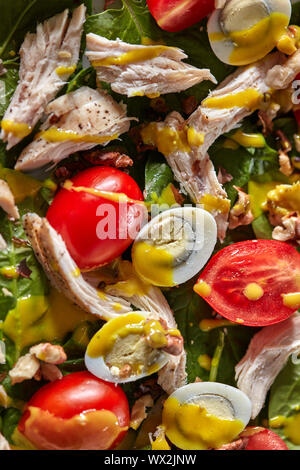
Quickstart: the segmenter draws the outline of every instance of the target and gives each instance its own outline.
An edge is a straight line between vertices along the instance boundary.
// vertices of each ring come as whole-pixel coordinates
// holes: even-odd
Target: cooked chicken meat
[[[286,89],[296,77],[300,72],[300,48],[295,53],[288,57],[285,61],[281,63],[276,65],[270,69],[267,75],[266,82],[272,89]]]
[[[181,61],[187,58],[186,54],[181,50],[177,48],[157,45],[153,46],[136,45],[128,44],[120,40],[110,40],[92,33],[87,35],[87,55],[91,63],[96,69],[99,80],[110,83],[113,91],[130,97],[147,95],[151,97],[156,95],[183,91],[205,80],[209,80],[216,83],[215,79],[208,69],[199,69]]]
[[[8,442],[2,434],[0,432],[0,450],[7,451],[7,450],[11,450],[10,446]]]
[[[129,303],[122,299],[101,292],[86,282],[80,272],[76,264],[69,254],[65,244],[61,237],[50,225],[46,219],[42,219],[38,215],[29,213],[24,218],[24,228],[31,243],[33,249],[45,272],[53,286],[63,293],[72,301],[89,313],[95,314],[106,320],[113,318],[123,313],[129,312],[132,310]]]
[[[252,338],[246,354],[242,360],[236,365],[236,377],[238,388],[248,395],[252,403],[252,418],[254,419],[259,413],[263,406],[269,389],[282,368],[283,368],[291,354],[300,351],[300,316],[296,314],[283,322],[263,328]]]
[[[0,206],[8,215],[10,217],[14,219],[19,219],[19,212],[17,206],[16,208],[14,197],[6,181],[0,179]]]
[[[7,149],[13,147],[31,132],[42,116],[48,103],[53,100],[58,92],[64,85],[68,77],[75,71],[79,56],[82,30],[85,19],[86,8],[83,4],[74,11],[71,21],[68,16],[70,11],[66,10],[62,13],[51,18],[38,26],[36,34],[28,33],[20,49],[21,62],[19,75],[20,81],[2,121],[2,128],[1,139],[7,143]]]
[[[32,170],[43,166],[51,162],[55,164],[72,154],[79,151],[88,150],[100,144],[104,144],[115,139],[120,135],[128,131],[130,126],[130,119],[126,114],[126,107],[115,102],[112,97],[103,91],[98,91],[85,86],[74,92],[61,96],[47,106],[46,111],[49,116],[35,140],[24,149],[17,162],[15,168],[22,171]]]

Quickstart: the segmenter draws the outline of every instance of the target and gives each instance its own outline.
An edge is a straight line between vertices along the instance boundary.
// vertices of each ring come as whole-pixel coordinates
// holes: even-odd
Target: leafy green
[[[292,7],[292,13],[290,23],[291,24],[299,25],[300,23],[300,3],[298,0],[297,2],[293,2]]]
[[[291,358],[285,367],[277,377],[271,388],[268,412],[269,412],[269,419],[279,416],[283,416],[288,417],[292,415],[300,409],[300,364],[292,364]],[[276,429],[276,431],[286,442],[289,448],[295,450],[300,450],[300,445],[296,445],[292,443],[285,437],[282,429]]]
[[[12,438],[11,438],[14,431],[17,426],[19,421],[22,414],[22,413],[19,409],[13,408],[8,408],[1,414],[2,422],[2,427],[1,431],[4,436],[8,441],[9,443],[13,444]]]
[[[7,67],[7,72],[0,77],[0,116],[4,116],[3,115],[9,104],[11,98],[17,85],[19,79],[17,63],[15,66],[11,66]]]
[[[273,229],[270,223],[266,214],[262,214],[252,222],[252,227],[254,232],[257,239],[272,239],[272,233]]]
[[[173,182],[174,178],[173,173],[171,169],[168,165],[163,157],[157,154],[152,154],[148,159],[146,164],[145,171],[145,188],[147,196],[146,201],[151,201],[152,199],[151,195],[154,193],[159,197],[164,189],[168,186],[168,184]]]

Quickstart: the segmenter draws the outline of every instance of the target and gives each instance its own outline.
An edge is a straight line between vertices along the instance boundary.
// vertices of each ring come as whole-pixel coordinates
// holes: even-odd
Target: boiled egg
[[[167,210],[153,218],[139,233],[133,245],[132,252],[132,259],[134,268],[138,275],[146,282],[156,286],[169,287],[183,283],[195,276],[203,267],[211,256],[217,240],[217,228],[216,223],[212,215],[203,209],[192,207],[185,207]]]
[[[170,360],[170,355],[162,349],[167,346],[166,335],[181,336],[179,330],[168,330],[163,327],[159,320],[155,318],[148,312],[137,311],[126,314],[120,316],[107,322],[94,336],[88,345],[85,356],[85,363],[88,370],[96,376],[106,381],[117,383],[122,383],[131,382],[155,373],[163,367]]]
[[[227,0],[223,8],[216,9],[209,18],[208,25],[208,34],[211,47],[218,58],[225,63],[238,66],[250,64],[266,56],[276,45],[282,36],[286,35],[291,15],[291,4],[290,0]]]
[[[240,433],[244,430],[250,419],[252,406],[248,397],[238,389],[224,384],[212,382],[200,382],[186,385],[178,389],[168,397],[164,405],[162,421],[167,438],[178,448],[188,450],[197,450],[216,449],[235,440]]]

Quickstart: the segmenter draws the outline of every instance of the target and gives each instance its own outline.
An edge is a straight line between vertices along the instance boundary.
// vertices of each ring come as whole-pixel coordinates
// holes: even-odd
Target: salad
[[[0,0],[3,19],[0,39],[0,450],[300,450],[300,207],[300,2],[287,0],[122,0],[121,4],[75,0]]]

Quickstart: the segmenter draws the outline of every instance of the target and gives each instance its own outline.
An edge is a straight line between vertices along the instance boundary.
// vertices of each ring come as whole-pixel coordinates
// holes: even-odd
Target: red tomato
[[[148,8],[160,27],[165,30],[171,32],[181,31],[195,24],[205,17],[214,10],[214,0],[147,0]]]
[[[55,197],[47,213],[47,218],[52,226],[63,238],[71,255],[81,270],[89,270],[107,263],[121,255],[130,245],[140,229],[144,215],[144,205],[133,202],[125,204],[118,201],[92,194],[84,190],[79,192],[62,188]],[[94,189],[108,193],[123,193],[132,201],[143,201],[143,196],[138,186],[130,176],[117,169],[109,167],[93,167],[78,174],[72,179],[73,187],[78,187]]]
[[[39,389],[29,401],[18,425],[18,430],[26,435],[26,422],[30,415],[29,407],[34,407],[47,412],[57,418],[68,420],[81,413],[99,410],[108,410],[116,415],[120,427],[128,427],[130,422],[129,405],[125,394],[122,389],[114,384],[104,381],[85,371],[70,374],[57,381],[51,382]],[[123,438],[126,432],[124,430],[119,436],[113,447],[115,447]],[[80,429],[71,429],[76,433],[80,432]],[[102,429],[99,429],[100,434]]]
[[[244,450],[288,450],[288,448],[284,441],[275,433],[267,429],[265,429],[248,437],[247,436],[248,442],[247,446]]]
[[[293,247],[286,243],[273,240],[251,240],[230,245],[219,252],[211,259],[198,279],[198,283],[194,287],[195,291],[200,295],[222,316],[234,322],[250,326],[264,326],[280,322],[292,315],[297,308],[291,308],[284,305],[282,295],[300,291],[300,255]],[[251,284],[256,284],[261,290],[261,297],[256,300],[245,290]]]

